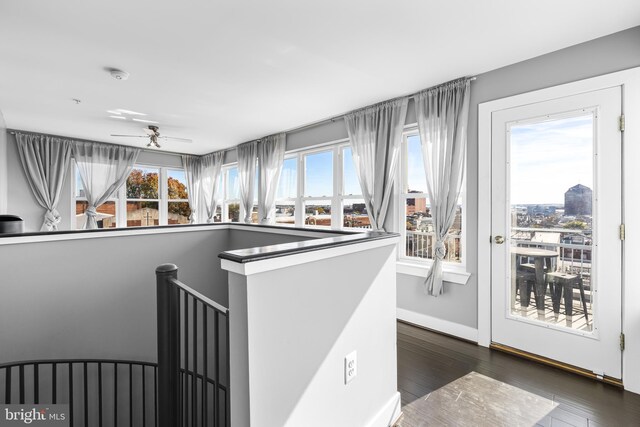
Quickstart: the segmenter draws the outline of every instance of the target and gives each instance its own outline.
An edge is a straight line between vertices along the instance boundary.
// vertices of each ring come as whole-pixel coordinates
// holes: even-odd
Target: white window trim
[[[344,194],[343,150],[350,147],[349,139],[340,139],[340,140],[323,143],[312,146],[285,152],[285,160],[296,159],[296,171],[297,177],[295,198],[288,198],[276,199],[276,204],[291,204],[295,206],[294,226],[300,228],[327,230],[345,230],[357,232],[367,230],[343,226],[343,216],[344,202],[348,200],[364,200],[362,194]],[[305,156],[322,152],[332,152],[333,170],[333,194],[325,196],[305,196],[304,192],[305,178]],[[315,226],[304,224],[305,217],[304,206],[315,201],[328,201],[331,205],[331,226]],[[227,199],[227,170],[237,167],[237,161],[223,165],[222,174],[223,195],[221,200],[224,222],[231,222],[226,220],[228,216],[228,205],[232,203],[240,203],[240,218],[244,218],[244,209],[240,199]],[[275,224],[284,227],[288,226],[283,224]]]
[[[157,169],[159,172],[159,178],[158,199],[128,199],[126,196],[126,183],[118,189],[116,197],[109,198],[107,201],[114,201],[116,204],[116,220],[117,228],[139,228],[137,227],[127,227],[127,202],[158,202],[158,207],[159,211],[158,216],[158,226],[168,225],[168,171],[183,171],[184,169],[176,167],[141,164],[135,164],[132,169]],[[70,163],[71,191],[70,203],[71,209],[71,222],[73,229],[76,229],[76,219],[75,215],[76,207],[76,201],[87,200],[83,197],[76,197],[76,167],[75,160]],[[178,199],[172,199],[171,202],[188,202],[188,200]]]
[[[426,278],[433,263],[433,259],[420,259],[406,256],[406,228],[405,223],[406,219],[405,204],[407,198],[412,198],[427,197],[425,193],[411,193],[411,197],[405,191],[405,171],[407,167],[407,156],[406,141],[408,136],[418,134],[417,124],[405,126],[402,137],[402,147],[399,166],[397,170],[395,187],[396,191],[396,207],[398,231],[401,236],[398,246],[397,254],[397,272],[409,275]],[[466,262],[467,258],[467,250],[466,237],[468,220],[467,207],[467,179],[465,174],[461,190],[462,206],[462,232],[460,238],[460,243],[462,247],[461,263],[443,262],[443,278],[445,282],[462,285],[466,284],[471,275],[467,270]],[[466,153],[463,166],[466,172]]]
[[[234,199],[228,199],[227,197],[228,172],[232,169],[237,168],[237,162],[236,162],[223,165],[221,173],[222,183],[222,196],[220,200],[221,206],[221,222],[232,223],[232,222],[228,220],[228,216],[229,212],[228,208],[230,204],[239,204],[239,213],[238,222],[241,222],[244,217],[244,210],[243,205],[240,198]]]

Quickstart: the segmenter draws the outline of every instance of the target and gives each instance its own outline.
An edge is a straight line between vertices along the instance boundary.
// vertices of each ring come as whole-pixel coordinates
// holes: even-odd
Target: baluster
[[[69,389],[68,396],[69,394],[70,416],[70,427],[73,427],[74,414],[73,407],[74,409],[73,394],[73,365],[70,361],[68,364],[68,373]]]
[[[11,388],[12,368],[8,367],[4,369],[6,373],[5,376],[5,404],[11,404]]]
[[[99,410],[98,414],[99,420],[99,427],[102,427],[103,423],[103,410],[102,387],[102,362],[98,362],[98,400]]]
[[[84,420],[85,426],[88,426],[88,375],[87,362],[83,362],[83,376],[84,374],[83,382],[84,412]]]
[[[39,366],[41,366],[37,363],[35,364],[34,365],[34,402],[35,404],[39,404]]]
[[[203,315],[203,378],[202,385],[203,383],[202,392],[202,421],[203,426],[208,427],[208,358],[207,352],[208,348],[208,343],[207,334],[208,336],[207,313],[209,308],[204,304],[202,309]]]
[[[192,420],[191,425],[194,426],[197,424],[197,374],[198,370],[197,359],[197,318],[198,306],[197,299],[193,297],[193,341],[193,366],[192,389]]]

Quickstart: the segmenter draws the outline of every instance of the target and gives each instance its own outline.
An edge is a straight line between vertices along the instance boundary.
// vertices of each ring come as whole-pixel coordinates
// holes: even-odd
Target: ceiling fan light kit
[[[127,72],[122,70],[116,69],[110,69],[109,71],[112,77],[117,80],[126,80],[128,79],[130,74]]]
[[[165,139],[171,139],[179,141],[191,143],[193,141],[189,139],[161,136],[159,130],[158,126],[150,125],[148,127],[143,129],[146,135],[129,135],[111,134],[111,136],[116,137],[124,137],[145,138],[149,138],[149,142],[147,143],[146,147],[151,148],[161,148],[161,147],[158,141],[160,138]]]

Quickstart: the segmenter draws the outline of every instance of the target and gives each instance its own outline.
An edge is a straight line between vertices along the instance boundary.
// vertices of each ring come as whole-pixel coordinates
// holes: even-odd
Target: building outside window
[[[434,259],[435,236],[430,203],[427,195],[425,166],[423,161],[420,137],[416,129],[404,134],[400,167],[399,216],[400,220],[399,229],[403,238],[403,244],[399,252],[399,257],[409,260]],[[454,222],[445,241],[446,253],[445,262],[461,264],[463,260],[463,198],[461,193]]]

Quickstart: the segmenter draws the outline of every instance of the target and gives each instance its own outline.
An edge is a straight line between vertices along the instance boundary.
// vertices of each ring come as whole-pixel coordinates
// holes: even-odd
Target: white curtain
[[[423,91],[416,96],[415,105],[426,175],[427,189],[436,242],[434,261],[425,281],[426,292],[430,295],[436,296],[442,293],[442,262],[446,255],[445,241],[450,228],[454,221],[462,183],[466,145],[469,104],[470,79],[465,78]]]
[[[254,200],[256,164],[257,150],[257,141],[252,141],[237,146],[238,176],[241,201],[245,213],[244,222],[251,223],[251,219]]]
[[[187,192],[188,200],[191,213],[189,217],[189,223],[197,223],[199,218],[198,211],[200,209],[201,179],[202,171],[201,158],[197,156],[186,155],[182,155],[182,162],[185,172]]]
[[[279,180],[283,165],[286,142],[286,137],[284,133],[266,137],[259,142],[257,148],[257,153],[259,169],[258,215],[260,224],[275,224],[275,201]]]
[[[141,150],[137,148],[90,142],[73,142],[73,156],[76,162],[87,200],[89,206],[85,212],[86,216],[85,229],[97,229],[96,208],[102,204],[114,194],[126,181]]]
[[[384,231],[384,223],[393,189],[393,184],[398,161],[407,110],[408,98],[403,98],[380,104],[350,113],[345,116],[345,121],[352,149],[352,156],[370,221],[373,229]]]
[[[19,154],[24,171],[33,194],[38,202],[46,211],[40,231],[56,231],[61,220],[57,207],[61,194],[65,177],[69,167],[72,145],[71,141],[64,139],[43,135],[23,134],[16,131],[16,137]]]
[[[202,170],[201,182],[202,186],[201,190],[207,217],[207,223],[212,223],[217,209],[218,198],[222,195],[218,194],[218,185],[221,177],[221,173],[224,157],[224,150],[206,155],[200,158]]]

